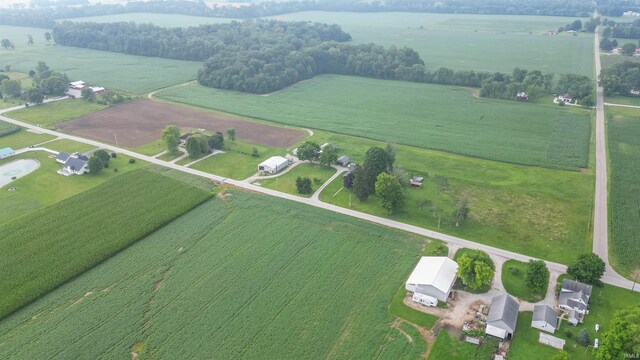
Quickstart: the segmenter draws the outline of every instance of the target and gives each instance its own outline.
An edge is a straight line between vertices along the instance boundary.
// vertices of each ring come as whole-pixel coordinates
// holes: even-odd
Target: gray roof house
[[[349,164],[350,160],[350,158],[346,156],[342,156],[338,158],[336,162],[340,165],[345,167]]]
[[[505,293],[503,294],[499,294],[493,297],[489,313],[487,319],[485,334],[494,336],[503,339],[513,335],[516,326],[519,308],[519,304],[510,296]]]
[[[556,312],[548,305],[535,305],[534,308],[531,327],[541,330],[546,331],[553,334],[557,327],[558,320]]]
[[[71,154],[64,152],[60,152],[56,155],[55,160],[58,162],[63,164],[68,160],[71,155]]]
[[[588,304],[592,291],[592,286],[590,285],[584,284],[574,280],[564,279],[561,286],[561,289],[558,300],[559,307],[569,311],[569,315],[568,322],[574,326],[583,322],[584,315],[588,312]]]

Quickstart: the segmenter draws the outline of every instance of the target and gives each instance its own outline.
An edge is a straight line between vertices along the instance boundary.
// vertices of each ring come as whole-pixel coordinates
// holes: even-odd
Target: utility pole
[[[119,146],[117,138],[116,134],[114,131],[114,135],[116,146],[120,147]]]
[[[632,290],[633,293],[638,277],[639,274],[640,276],[640,274],[637,270],[636,272],[636,276],[634,282],[634,283],[631,290]]]
[[[352,194],[350,192],[349,197],[349,208],[351,208],[351,198]]]

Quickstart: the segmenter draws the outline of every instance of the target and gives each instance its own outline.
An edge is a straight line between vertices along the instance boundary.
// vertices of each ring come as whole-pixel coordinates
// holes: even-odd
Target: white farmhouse
[[[292,162],[288,159],[280,156],[274,156],[267,159],[258,165],[258,170],[262,173],[271,174],[275,174],[279,172],[288,166]]]
[[[458,268],[457,263],[446,257],[422,257],[406,282],[406,290],[411,292],[429,296],[441,301],[446,302],[457,277],[456,275]]]

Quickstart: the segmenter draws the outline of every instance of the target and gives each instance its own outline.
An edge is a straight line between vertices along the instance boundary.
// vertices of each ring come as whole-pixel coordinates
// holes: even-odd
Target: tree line
[[[640,63],[626,61],[622,63],[615,64],[602,70],[600,76],[600,84],[603,88],[604,95],[618,95],[629,96],[632,90],[635,91],[640,90]]]
[[[615,17],[619,17],[623,15],[623,13],[629,11],[640,12],[640,1],[636,0],[596,0],[598,11],[601,15]]]
[[[540,15],[588,17],[594,12],[594,4],[578,0],[523,0],[516,2],[512,0],[493,0],[487,1],[465,0],[425,0],[417,1],[395,0],[363,2],[358,0],[314,0],[292,1],[270,1],[253,3],[247,6],[208,6],[202,1],[160,0],[128,2],[124,4],[100,4],[77,6],[85,2],[84,0],[69,0],[59,1],[40,0],[32,3],[31,8],[0,9],[0,23],[8,25],[29,26],[48,28],[53,27],[58,19],[141,12],[246,19],[304,11],[386,12],[392,11],[415,12],[523,15]],[[621,16],[606,13],[610,16]]]

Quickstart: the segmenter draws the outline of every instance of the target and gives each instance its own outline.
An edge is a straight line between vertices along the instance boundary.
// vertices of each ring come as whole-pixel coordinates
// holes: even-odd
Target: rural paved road
[[[482,250],[492,255],[525,262],[536,258],[482,244],[408,224],[340,207],[322,202],[316,198],[305,198],[261,187],[243,181],[239,181],[204,172],[161,160],[126,149],[103,143],[39,127],[3,116],[1,114],[22,108],[25,106],[18,106],[11,108],[0,110],[0,120],[51,135],[101,148],[155,164],[205,178],[251,191],[285,199],[313,206],[392,228],[427,237],[440,240],[456,246],[472,248]],[[622,277],[611,270],[603,276],[602,281],[615,286],[630,289],[634,286],[633,282]],[[565,265],[544,260],[551,271],[565,273],[567,268]],[[640,285],[634,289],[640,293]],[[606,193],[604,206],[606,212]]]

